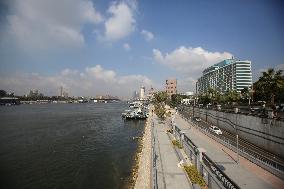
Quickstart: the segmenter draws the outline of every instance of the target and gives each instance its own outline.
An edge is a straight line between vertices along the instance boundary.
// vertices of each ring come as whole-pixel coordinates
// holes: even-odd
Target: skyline
[[[143,84],[148,90],[151,86],[159,90],[164,89],[166,78],[178,78],[178,92],[195,91],[195,82],[202,74],[203,69],[232,56],[238,59],[252,61],[253,82],[259,76],[260,72],[269,67],[284,69],[283,59],[284,41],[283,3],[279,1],[218,1],[214,2],[208,1],[197,2],[193,1],[167,1],[167,4],[162,1],[107,1],[73,0],[59,1],[14,0],[0,2],[0,54],[1,58],[0,69],[0,88],[9,91],[13,91],[18,95],[26,94],[30,89],[37,89],[48,95],[58,94],[58,87],[63,86],[71,96],[92,96],[100,94],[111,94],[122,97],[128,97]]]

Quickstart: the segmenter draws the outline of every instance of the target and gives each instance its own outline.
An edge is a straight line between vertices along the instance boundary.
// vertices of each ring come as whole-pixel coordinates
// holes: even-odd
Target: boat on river
[[[126,112],[122,113],[122,118],[127,119],[146,119],[148,117],[148,113],[147,109],[145,105],[142,104],[144,103],[138,102],[134,101],[136,102],[130,103],[129,107],[130,108],[124,111]]]

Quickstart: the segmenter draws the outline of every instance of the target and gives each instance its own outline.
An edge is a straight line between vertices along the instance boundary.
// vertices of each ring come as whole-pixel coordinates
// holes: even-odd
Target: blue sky
[[[284,10],[284,4],[280,1],[267,1],[261,0],[239,1],[226,0],[222,1],[191,1],[187,0],[169,1],[141,1],[125,0],[119,1],[63,0],[6,0],[0,2],[0,88],[21,95],[26,93],[31,89],[37,89],[47,95],[58,95],[59,87],[63,86],[70,95],[81,95],[92,96],[100,94],[111,94],[125,97],[129,96],[143,84],[149,89],[150,85],[159,90],[163,90],[165,79],[173,77],[178,78],[178,88],[180,92],[193,91],[196,79],[200,76],[203,69],[226,58],[234,57],[239,59],[252,61],[254,79],[258,77],[260,72],[269,67],[284,69]]]

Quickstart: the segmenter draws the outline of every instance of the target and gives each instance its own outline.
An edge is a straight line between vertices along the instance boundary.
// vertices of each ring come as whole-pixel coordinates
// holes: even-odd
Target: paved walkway
[[[156,118],[153,119],[154,123],[154,128],[155,146],[155,150],[157,155],[156,159],[157,173],[157,178],[158,188],[171,189],[187,189],[191,188],[191,185],[183,169],[179,167],[178,166],[179,161],[180,161],[176,152],[174,149],[170,139],[166,131],[169,128],[165,124],[159,123]]]
[[[235,153],[224,146],[218,143],[214,140],[208,137],[192,126],[178,115],[175,116],[175,121],[178,127],[185,132],[185,133],[197,146],[205,149],[207,154],[229,177],[243,189],[270,189],[279,188],[279,189],[284,187],[284,181],[273,175],[242,157],[240,157],[240,164],[237,164],[235,160],[236,158],[236,153]]]

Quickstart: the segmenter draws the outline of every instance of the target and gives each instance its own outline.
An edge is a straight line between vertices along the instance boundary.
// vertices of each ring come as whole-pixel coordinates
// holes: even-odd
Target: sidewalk
[[[240,156],[240,164],[237,164],[235,160],[236,158],[236,154],[224,146],[218,143],[214,140],[208,137],[192,126],[178,115],[175,116],[175,121],[177,125],[197,146],[205,149],[207,154],[220,168],[223,171],[236,183],[242,188],[253,189],[266,189],[283,188],[284,184],[283,180],[282,180],[266,171],[263,169],[252,163],[248,160]]]
[[[179,159],[174,149],[171,141],[169,137],[166,132],[168,128],[167,124],[159,123],[156,117],[153,118],[154,124],[154,128],[155,148],[156,154],[157,177],[158,188],[171,189],[186,189],[191,188],[191,185],[183,169],[183,168],[178,167]]]

